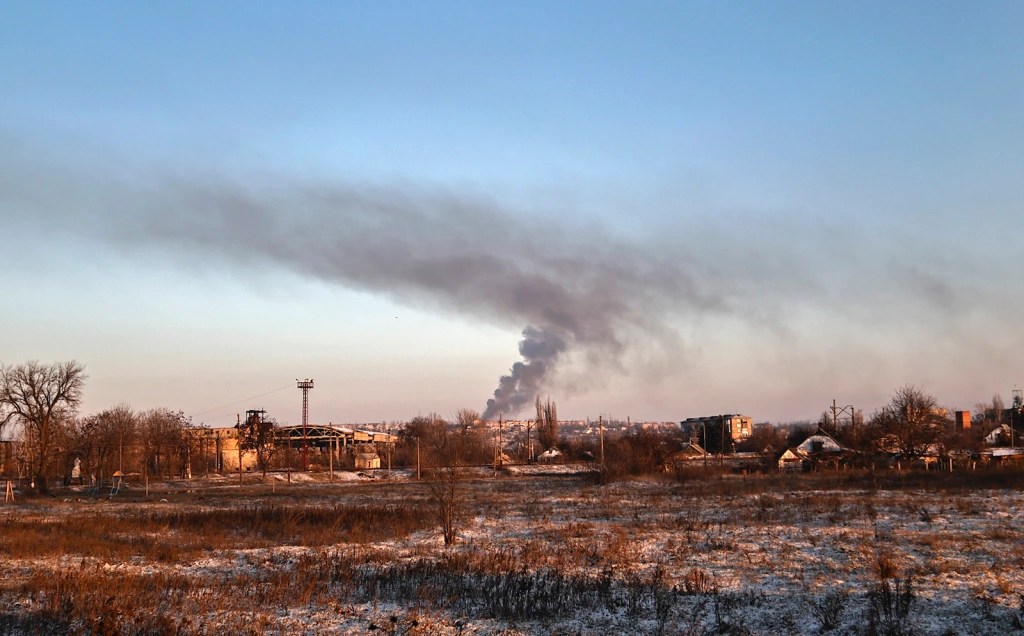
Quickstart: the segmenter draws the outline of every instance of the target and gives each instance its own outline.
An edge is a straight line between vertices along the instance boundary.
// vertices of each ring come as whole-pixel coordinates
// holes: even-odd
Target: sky
[[[491,417],[528,415],[537,395],[556,401],[560,417],[671,421],[727,412],[775,422],[816,419],[833,401],[872,413],[905,383],[920,387],[950,409],[967,409],[1024,385],[1020,229],[1024,200],[1024,5],[1014,2],[249,2],[48,3],[0,1],[0,214],[5,273],[0,300],[0,363],[80,361],[87,370],[83,414],[118,405],[181,410],[203,425],[228,426],[248,408],[264,408],[281,423],[301,423],[299,379],[312,378],[310,422],[401,422],[417,415],[473,408]]]

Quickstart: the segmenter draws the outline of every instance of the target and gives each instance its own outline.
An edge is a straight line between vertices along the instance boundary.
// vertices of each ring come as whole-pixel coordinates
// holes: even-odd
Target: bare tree
[[[435,517],[442,531],[445,545],[450,545],[455,542],[462,509],[463,492],[462,483],[465,477],[465,457],[470,449],[466,449],[466,436],[472,432],[457,427],[454,431],[435,415],[428,418],[415,418],[406,428],[407,434],[417,435],[419,439],[427,441],[427,459],[426,484]]]
[[[415,417],[398,431],[399,442],[396,454],[399,462],[407,466],[414,465],[416,461],[416,449],[419,448],[422,461],[426,466],[438,466],[447,464],[452,460],[457,460],[460,465],[480,464],[487,463],[492,458],[493,448],[485,423],[480,420],[477,412],[469,409],[461,409],[457,414],[456,422],[450,423],[436,414]]]
[[[455,542],[461,513],[463,472],[457,461],[453,458],[449,463],[429,469],[427,484],[433,506],[435,517],[441,529],[445,545],[451,545]]]
[[[138,426],[138,415],[126,404],[120,404],[96,414],[75,421],[68,429],[69,445],[69,453],[83,460],[83,468],[94,476],[98,474],[101,478],[110,476],[115,470],[124,471],[126,465],[133,465],[133,454]]]
[[[557,446],[559,440],[557,410],[556,404],[549,398],[542,404],[538,395],[535,402],[537,415],[536,423],[538,440],[541,446],[545,450]]]
[[[493,459],[493,439],[485,421],[480,419],[480,414],[477,410],[463,408],[458,410],[456,416],[457,436],[454,440],[456,453],[460,462],[466,465],[487,463]]]
[[[462,431],[467,432],[472,430],[480,424],[480,416],[479,412],[472,409],[463,408],[458,410],[456,416],[456,422],[458,426]]]
[[[417,461],[417,449],[424,465],[432,466],[437,464],[437,456],[442,453],[446,440],[447,423],[437,414],[432,414],[425,416],[417,416],[404,425],[398,432],[399,441],[396,455],[400,465],[413,466]]]
[[[143,454],[143,474],[148,475],[170,475],[172,471],[172,461],[177,457],[185,468],[189,437],[185,434],[190,425],[188,418],[181,412],[175,412],[165,408],[156,408],[143,413],[140,419],[140,435]]]
[[[31,461],[30,472],[33,476],[37,491],[42,493],[48,492],[47,482],[52,460],[55,429],[63,422],[73,417],[80,403],[85,379],[84,366],[75,361],[50,364],[42,364],[37,361],[31,361],[24,364],[0,367],[0,403],[3,407],[1,427],[15,421],[22,425],[25,439],[31,450]]]
[[[875,440],[885,446],[893,446],[900,456],[907,459],[919,457],[926,453],[930,446],[941,441],[946,431],[948,422],[937,405],[934,397],[911,385],[906,385],[896,390],[888,404],[872,417],[871,426]]]

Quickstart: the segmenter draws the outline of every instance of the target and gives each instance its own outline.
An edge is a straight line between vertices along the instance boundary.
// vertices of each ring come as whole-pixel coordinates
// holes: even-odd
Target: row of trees
[[[84,366],[74,361],[48,365],[35,362],[0,367],[0,431],[14,426],[23,440],[20,463],[39,491],[46,491],[47,479],[57,475],[67,478],[77,471],[82,478],[110,476],[115,470],[155,476],[183,475],[189,468],[193,452],[202,447],[199,432],[182,413],[164,409],[137,412],[123,404],[86,417],[77,417],[85,380]],[[959,431],[933,397],[909,384],[896,390],[888,403],[866,420],[858,411],[840,425],[835,417],[825,412],[817,424],[845,447],[868,454],[883,452],[911,460],[939,449],[980,450],[986,424]],[[495,433],[473,410],[462,409],[451,422],[435,415],[415,417],[400,429],[395,447],[387,449],[390,465],[427,467],[480,465],[500,461],[510,445],[495,437]],[[686,444],[680,433],[636,433],[607,440],[606,456],[629,472],[661,465],[666,457]],[[518,460],[531,460],[534,435],[541,450],[557,446],[570,457],[595,458],[601,453],[596,440],[560,440],[556,404],[536,399],[536,416],[518,445]],[[267,470],[275,447],[275,423],[261,411],[252,411],[240,431],[242,448],[256,452],[261,469]],[[750,439],[730,450],[762,451],[769,448],[779,452],[802,441],[807,431],[788,431],[761,426]],[[1007,411],[996,397],[990,405],[979,405],[979,417],[988,425],[999,423]]]
[[[126,405],[120,405],[86,417],[77,417],[86,378],[84,366],[76,361],[48,364],[31,361],[23,364],[0,367],[0,432],[16,431],[21,440],[19,457],[20,471],[30,476],[35,489],[42,493],[48,491],[48,480],[57,475],[66,479],[77,475],[83,479],[110,476],[116,470],[157,476],[183,473],[188,467],[190,450],[194,445],[195,430],[183,413],[163,408],[136,412]]]
[[[825,412],[819,421],[819,427],[832,435],[842,446],[867,454],[883,453],[910,460],[937,453],[944,454],[954,451],[978,452],[984,447],[984,436],[1001,423],[1004,411],[998,398],[999,408],[987,411],[981,404],[980,412],[974,416],[972,426],[965,428],[956,426],[947,409],[941,408],[935,397],[912,385],[905,385],[895,390],[889,402],[865,421],[855,413],[852,419],[837,425],[835,419]]]
[[[469,409],[460,409],[452,422],[436,414],[415,417],[400,429],[393,459],[396,466],[479,465],[502,461],[508,447],[507,440],[498,438],[492,426],[481,420],[479,412]],[[534,437],[538,447],[542,450],[560,446],[556,404],[548,398],[543,403],[538,396],[536,403],[537,419],[528,422],[524,440],[520,439],[512,444],[518,446],[517,459],[527,462],[533,458]]]

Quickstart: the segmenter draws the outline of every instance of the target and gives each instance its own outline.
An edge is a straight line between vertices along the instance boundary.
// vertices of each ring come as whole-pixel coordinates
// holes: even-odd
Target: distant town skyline
[[[955,3],[528,2],[154,3],[113,7],[72,2],[4,2],[4,37],[0,38],[0,219],[5,239],[5,280],[0,297],[0,363],[77,360],[87,366],[83,414],[126,402],[138,410],[165,406],[217,427],[258,406],[283,423],[300,422],[302,400],[292,378],[312,378],[310,421],[391,422],[433,412],[451,418],[460,407],[525,417],[536,394],[551,397],[568,420],[604,415],[662,422],[727,411],[775,422],[816,419],[834,400],[872,413],[902,384],[917,385],[949,409],[967,409],[1024,385],[1019,229],[1024,197],[1024,85],[1019,82],[1024,6],[1007,2]]]

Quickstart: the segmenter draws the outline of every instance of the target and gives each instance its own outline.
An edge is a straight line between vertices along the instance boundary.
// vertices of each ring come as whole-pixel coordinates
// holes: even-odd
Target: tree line
[[[195,430],[190,421],[182,412],[161,408],[138,412],[122,404],[92,415],[78,417],[86,377],[84,365],[74,361],[50,364],[31,361],[23,364],[0,366],[0,433],[13,428],[21,440],[18,458],[19,470],[30,477],[32,487],[39,493],[48,492],[48,481],[57,475],[69,480],[76,473],[83,479],[108,477],[117,471],[156,476],[180,474],[185,470]]]
[[[116,471],[155,477],[186,476],[198,452],[207,452],[201,431],[182,412],[164,408],[136,412],[124,403],[91,415],[78,417],[86,377],[84,366],[74,361],[46,365],[33,361],[18,365],[0,366],[0,432],[13,427],[20,436],[19,472],[29,476],[36,491],[46,492],[48,479],[78,477],[84,482],[111,476]],[[475,411],[462,408],[451,421],[435,414],[414,417],[397,430],[397,443],[381,450],[391,466],[435,470],[441,467],[499,464],[507,460],[532,462],[539,453],[556,447],[566,459],[601,461],[601,468],[613,474],[636,474],[661,471],[671,456],[692,441],[681,432],[636,430],[602,439],[561,438],[555,402],[536,398],[536,419],[527,420],[526,434],[501,435]],[[958,429],[933,396],[912,385],[897,388],[889,402],[866,419],[859,410],[840,423],[833,414],[823,413],[816,425],[867,464],[882,454],[912,460],[929,454],[981,450],[983,435],[996,424],[1008,423],[1011,432],[1024,410],[1019,398],[1009,410],[996,395],[990,404],[978,404],[974,427]],[[719,434],[706,434],[700,441],[710,453],[753,452],[781,452],[800,443],[811,431],[759,426],[751,437],[742,441],[727,440],[725,446],[714,447]],[[263,472],[273,467],[276,422],[262,411],[252,411],[238,434],[242,449],[254,452]]]

